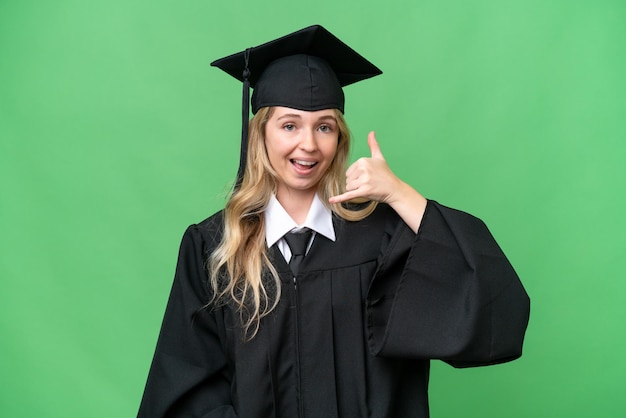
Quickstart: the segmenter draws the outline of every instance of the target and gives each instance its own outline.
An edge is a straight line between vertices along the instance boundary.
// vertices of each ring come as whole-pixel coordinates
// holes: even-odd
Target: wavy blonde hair
[[[259,328],[261,318],[269,314],[276,306],[280,298],[280,279],[269,258],[266,244],[264,212],[272,195],[277,189],[277,185],[280,180],[271,165],[265,147],[265,128],[273,113],[273,108],[266,107],[260,109],[250,121],[248,150],[245,171],[240,187],[232,192],[224,210],[224,228],[222,240],[210,256],[209,261],[210,284],[213,291],[212,303],[219,305],[233,302],[239,313],[245,336],[250,339],[255,336]],[[371,201],[354,209],[341,205],[329,205],[328,198],[345,192],[345,173],[349,157],[350,133],[342,113],[335,109],[339,134],[336,154],[328,170],[318,183],[318,193],[321,199],[335,214],[348,221],[356,221],[364,219],[374,210],[377,202]]]

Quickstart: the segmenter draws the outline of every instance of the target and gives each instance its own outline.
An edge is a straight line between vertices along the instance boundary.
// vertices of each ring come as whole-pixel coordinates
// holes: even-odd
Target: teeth
[[[294,160],[294,163],[296,163],[300,165],[308,166],[312,166],[316,163],[315,162],[309,161],[298,160]]]

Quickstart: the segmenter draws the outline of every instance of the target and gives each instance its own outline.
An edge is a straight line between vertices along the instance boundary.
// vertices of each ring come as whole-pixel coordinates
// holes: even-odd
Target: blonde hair
[[[232,192],[224,210],[224,228],[222,241],[209,257],[209,274],[213,295],[212,303],[219,305],[233,302],[239,313],[245,336],[250,339],[256,335],[262,318],[270,313],[276,306],[280,298],[280,279],[268,256],[265,238],[265,226],[264,213],[271,196],[276,190],[279,179],[269,161],[265,146],[265,128],[273,113],[273,108],[267,107],[260,109],[251,120],[249,126],[247,162],[240,187]],[[328,198],[345,192],[345,173],[349,157],[350,133],[342,113],[335,109],[339,133],[337,151],[329,168],[318,184],[318,193],[321,199],[335,214],[348,221],[356,221],[364,219],[374,210],[377,202],[371,201],[353,210],[343,205],[329,205]]]

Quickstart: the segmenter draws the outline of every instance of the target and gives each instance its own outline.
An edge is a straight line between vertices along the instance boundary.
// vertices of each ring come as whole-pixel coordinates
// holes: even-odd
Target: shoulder
[[[384,203],[378,203],[374,210],[366,217],[360,220],[352,221],[344,219],[337,215],[334,215],[334,224],[336,233],[351,242],[363,242],[384,241],[394,234],[398,227],[402,222],[401,218],[397,214],[390,206]],[[363,237],[369,237],[365,241]]]
[[[223,210],[220,210],[209,217],[198,223],[189,225],[186,230],[183,237],[183,245],[185,244],[194,243],[194,246],[202,248],[204,253],[210,253],[221,241],[223,235],[224,225],[224,219]]]
[[[203,234],[209,234],[222,233],[224,224],[224,210],[220,210],[209,217],[199,223],[189,226],[196,229]]]
[[[462,226],[467,229],[477,229],[481,230],[486,228],[485,223],[479,218],[469,213],[443,205],[433,200],[429,200],[428,203],[425,218],[434,217],[440,217],[444,219],[446,223],[452,226]]]

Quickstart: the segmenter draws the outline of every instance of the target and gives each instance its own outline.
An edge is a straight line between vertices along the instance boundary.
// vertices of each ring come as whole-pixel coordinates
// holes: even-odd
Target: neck
[[[276,193],[276,197],[285,210],[296,223],[300,225],[305,221],[313,201],[315,195],[315,191],[308,191],[280,190]]]

